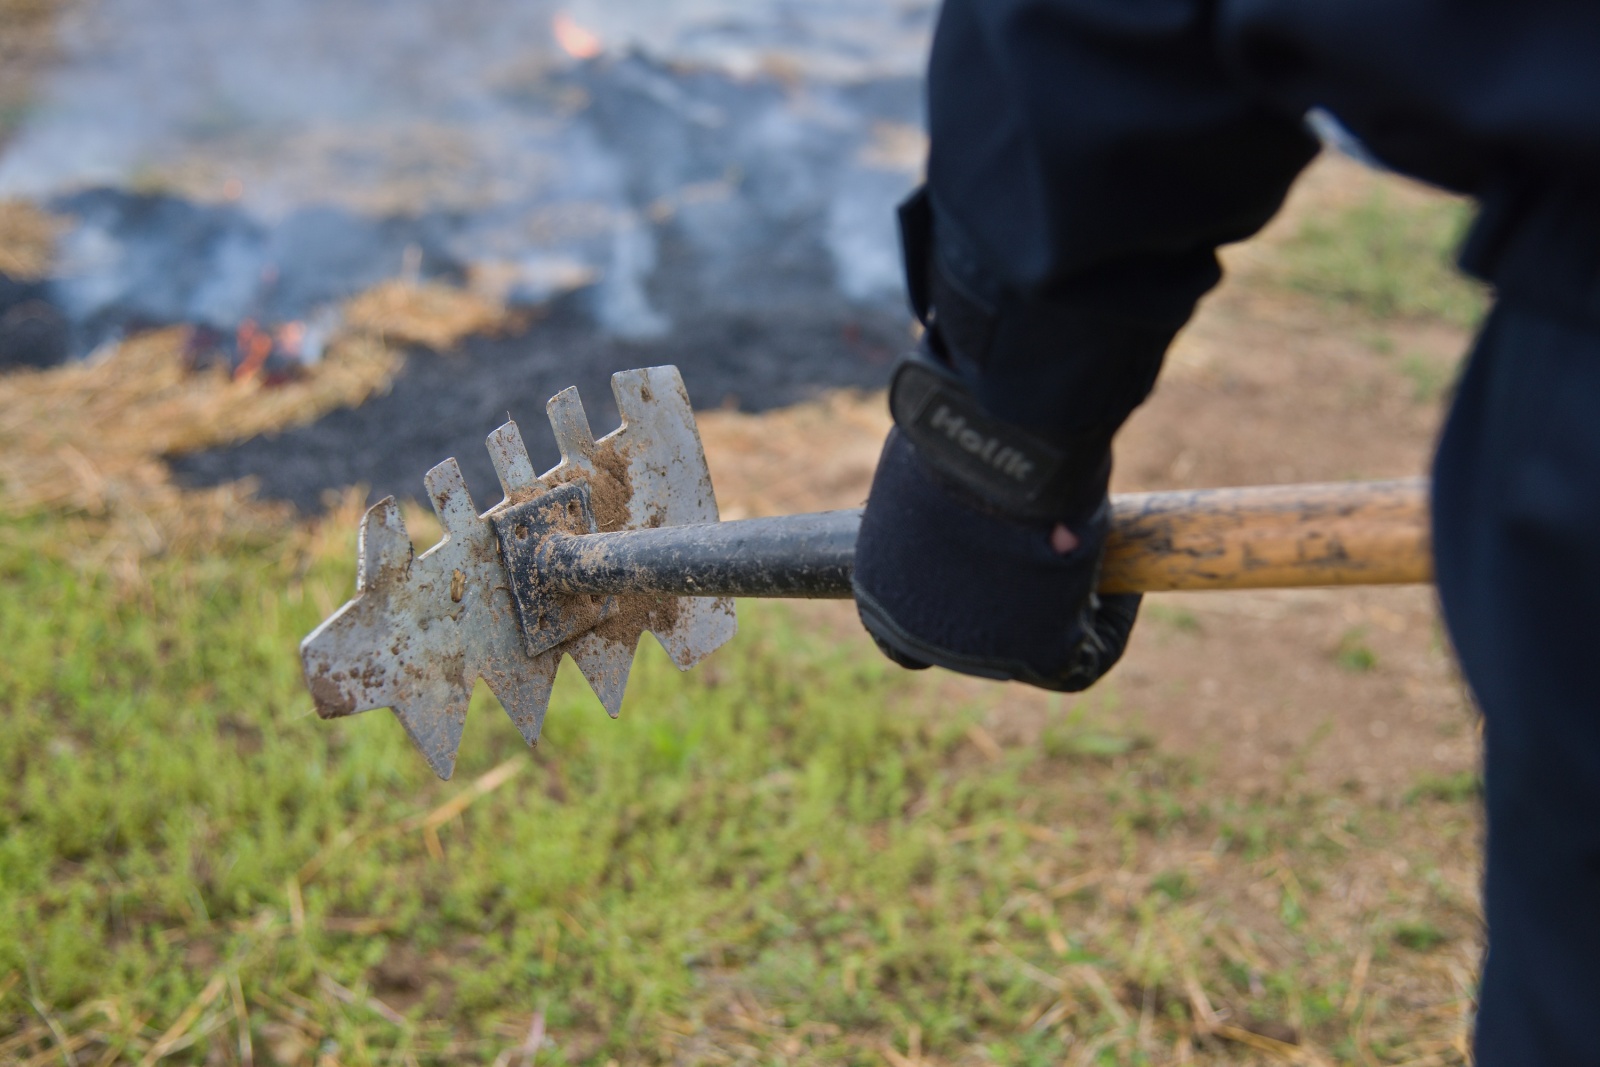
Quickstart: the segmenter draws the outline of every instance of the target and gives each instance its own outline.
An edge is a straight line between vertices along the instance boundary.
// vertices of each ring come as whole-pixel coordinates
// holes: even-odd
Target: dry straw
[[[335,409],[357,405],[387,388],[405,359],[396,344],[423,344],[443,350],[458,344],[465,335],[498,329],[506,312],[474,295],[441,286],[386,283],[349,301],[345,309],[346,327],[317,365],[292,382],[267,386],[256,376],[237,381],[220,368],[194,371],[185,359],[186,328],[174,327],[138,335],[87,360],[45,370],[17,370],[0,376],[0,514],[14,519],[39,512],[88,519],[102,560],[120,559],[137,569],[137,560],[178,547],[202,546],[250,528],[284,521],[286,510],[254,501],[247,482],[203,491],[184,491],[173,483],[166,459],[305,424]]]
[[[18,200],[0,200],[0,272],[17,281],[32,281],[46,277],[52,264],[54,244],[62,222],[29,202]]]
[[[348,302],[344,308],[346,322],[353,328],[382,338],[391,343],[418,345],[441,352],[448,351],[467,335],[498,333],[507,323],[507,310],[502,304],[476,293],[434,282],[414,282],[391,280],[378,285]]]

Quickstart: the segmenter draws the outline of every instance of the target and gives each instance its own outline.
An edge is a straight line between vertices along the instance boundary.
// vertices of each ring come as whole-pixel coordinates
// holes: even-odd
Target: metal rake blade
[[[425,484],[445,534],[439,543],[415,558],[397,503],[389,497],[370,508],[362,521],[356,596],[306,638],[300,647],[307,682],[319,714],[328,719],[389,706],[436,773],[446,779],[452,774],[473,684],[483,677],[530,745],[539,736],[560,658],[573,658],[610,715],[619,711],[638,639],[645,630],[654,633],[679,669],[687,669],[731,638],[736,626],[732,600],[659,595],[552,596],[538,588],[534,569],[507,566],[507,557],[537,548],[533,531],[584,534],[718,521],[717,507],[692,411],[675,367],[618,372],[611,380],[623,425],[596,441],[575,389],[552,398],[547,409],[563,459],[553,470],[537,476],[514,422],[498,428],[487,441],[505,499],[480,516],[453,458],[430,470]]]

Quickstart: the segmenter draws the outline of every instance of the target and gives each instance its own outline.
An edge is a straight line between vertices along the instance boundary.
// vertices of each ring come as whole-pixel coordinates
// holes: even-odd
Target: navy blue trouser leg
[[[1600,693],[1595,684],[1600,654],[1600,325],[1579,314],[1563,315],[1506,298],[1491,316],[1471,359],[1436,459],[1434,521],[1439,589],[1448,628],[1485,717],[1488,833],[1485,896],[1489,949],[1484,969],[1476,1045],[1479,1066],[1600,1064],[1596,1022],[1600,1020]]]

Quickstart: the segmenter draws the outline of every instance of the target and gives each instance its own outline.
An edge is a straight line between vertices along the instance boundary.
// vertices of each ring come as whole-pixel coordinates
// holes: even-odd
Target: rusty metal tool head
[[[677,369],[662,367],[616,373],[611,384],[622,419],[621,428],[595,441],[576,389],[562,391],[546,407],[563,459],[543,475],[536,474],[514,421],[501,426],[487,440],[505,499],[480,515],[453,458],[429,470],[424,483],[443,530],[443,539],[417,556],[393,497],[374,504],[362,520],[356,595],[301,643],[304,672],[319,715],[327,719],[389,706],[439,777],[451,777],[474,682],[483,677],[529,744],[538,739],[559,660],[571,657],[611,715],[618,713],[638,639],[646,629],[655,634],[676,665],[686,670],[732,637],[736,623],[731,600],[654,594],[604,596],[584,594],[540,597],[540,589],[514,583],[506,561],[535,550],[550,533],[608,532],[717,522],[718,512],[702,447]]]

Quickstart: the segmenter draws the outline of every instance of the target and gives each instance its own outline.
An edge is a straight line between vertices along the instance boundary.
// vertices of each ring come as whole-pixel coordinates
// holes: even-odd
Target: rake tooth
[[[476,508],[457,462],[453,457],[433,467],[425,477],[425,485],[434,509],[447,537],[469,537],[473,528],[470,524],[479,521]]]
[[[394,498],[390,495],[372,506],[365,514],[361,523],[358,554],[358,592],[377,586],[404,575],[411,564],[413,549],[401,512]]]
[[[380,611],[373,611],[370,605],[359,599],[347,604],[303,640],[300,651],[304,672],[317,714],[325,720],[392,705],[396,679],[386,665],[376,661],[369,651],[373,644],[388,635]]]
[[[420,700],[413,704],[395,705],[392,710],[413,744],[439,778],[446,780],[452,777],[471,695],[469,687],[464,693],[452,694],[448,702],[436,703]]]
[[[578,463],[593,453],[595,441],[580,397],[575,387],[568,387],[551,398],[547,404],[547,414],[563,459],[565,463]]]
[[[679,607],[672,626],[651,631],[679,670],[688,671],[733,637],[737,629],[736,616],[721,602],[700,598],[686,598],[679,601]]]
[[[652,405],[671,398],[675,392],[682,393],[681,379],[674,367],[655,367],[614,372],[611,381],[612,389],[624,426],[647,424],[652,415]]]
[[[538,484],[537,476],[515,421],[508,421],[488,436],[486,444],[506,499],[510,500],[521,494],[536,488]]]
[[[523,663],[519,671],[484,672],[485,681],[500,701],[508,716],[530,746],[537,743],[548,707],[553,684],[559,662],[559,652],[546,652]]]
[[[637,639],[628,644],[614,638],[603,638],[591,631],[561,647],[579,668],[609,715],[614,719],[618,716],[626,688]]]

